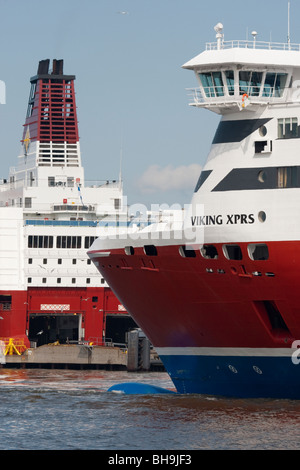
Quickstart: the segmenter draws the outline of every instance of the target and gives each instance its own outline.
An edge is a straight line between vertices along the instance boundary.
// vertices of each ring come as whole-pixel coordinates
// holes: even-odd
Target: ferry
[[[136,325],[87,256],[87,250],[100,232],[120,230],[128,224],[126,201],[123,195],[122,180],[86,181],[81,159],[76,102],[75,97],[74,75],[65,74],[63,60],[44,59],[39,62],[37,73],[30,80],[31,85],[19,156],[15,167],[10,168],[8,178],[0,180],[0,338],[6,345],[8,340],[17,346],[17,350],[45,344],[85,341],[101,346],[111,339],[123,344],[125,330]],[[105,157],[99,155],[99,166],[105,167]]]
[[[257,41],[256,31],[249,40],[225,40],[223,24],[215,25],[216,41],[206,44],[205,50],[184,64],[183,68],[193,72],[197,86],[188,90],[190,106],[211,111],[221,116],[207,159],[195,188],[191,203],[186,209],[183,224],[157,224],[141,231],[134,238],[102,237],[96,239],[87,253],[121,302],[153,344],[178,392],[230,397],[300,399],[300,367],[299,363],[300,319],[299,267],[300,261],[300,44]]]

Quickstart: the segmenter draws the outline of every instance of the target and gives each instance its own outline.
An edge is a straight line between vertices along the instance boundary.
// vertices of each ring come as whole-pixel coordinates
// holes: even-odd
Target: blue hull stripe
[[[160,357],[176,388],[179,393],[202,394],[246,398],[269,398],[292,399],[300,399],[300,364],[292,362],[292,350],[289,348],[289,354],[281,357],[252,355],[242,356],[234,355],[230,356],[188,355],[170,355],[160,354]]]

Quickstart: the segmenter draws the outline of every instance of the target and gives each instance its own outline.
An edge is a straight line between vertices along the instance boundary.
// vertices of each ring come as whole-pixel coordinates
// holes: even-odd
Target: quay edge
[[[55,345],[50,344],[41,346],[36,348],[30,348],[20,355],[15,354],[11,355],[5,355],[5,364],[0,364],[0,368],[49,368],[58,369],[62,368],[71,369],[89,369],[126,370],[134,372],[140,370],[144,372],[149,371],[164,371],[164,368],[156,353],[152,351],[149,363],[149,368],[145,369],[141,367],[134,370],[128,367],[128,353],[127,348],[83,344]]]

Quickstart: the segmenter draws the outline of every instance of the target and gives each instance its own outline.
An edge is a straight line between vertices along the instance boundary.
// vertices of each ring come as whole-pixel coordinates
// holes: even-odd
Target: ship
[[[39,60],[37,72],[30,80],[30,90],[26,117],[16,166],[10,168],[8,177],[0,181],[0,338],[6,344],[10,341],[20,353],[28,348],[51,343],[63,344],[81,341],[99,345],[116,342],[124,343],[126,330],[136,325],[87,256],[87,250],[100,232],[120,230],[128,224],[126,201],[123,194],[123,185],[121,175],[115,180],[86,181],[82,165],[75,94],[75,75],[64,74],[64,59]],[[105,167],[105,157],[99,156],[99,166]]]
[[[215,26],[216,40],[207,44],[202,52],[184,64],[183,69],[193,71],[197,86],[187,89],[190,106],[216,113],[220,118],[206,162],[202,169],[182,225],[160,224],[141,230],[138,237],[122,239],[103,237],[96,239],[89,250],[89,255],[116,295],[153,344],[178,392],[228,397],[300,399],[300,367],[299,363],[300,315],[299,273],[300,259],[300,168],[299,163],[300,139],[300,46],[291,42],[281,43],[258,41],[256,31],[247,40],[225,40],[223,25],[219,23]]]

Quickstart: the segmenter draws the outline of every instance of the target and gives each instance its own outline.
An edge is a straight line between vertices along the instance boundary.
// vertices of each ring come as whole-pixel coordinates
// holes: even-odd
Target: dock
[[[58,368],[73,369],[94,369],[117,370],[140,371],[165,371],[162,363],[154,350],[149,351],[149,356],[136,362],[136,367],[132,367],[132,361],[127,359],[132,357],[132,352],[126,347],[120,347],[112,345],[108,346],[104,346],[92,345],[84,342],[80,344],[55,344],[55,343],[27,349],[20,354],[7,354],[3,362],[0,367],[5,368],[50,368],[54,369]],[[145,357],[144,351],[142,356]]]

